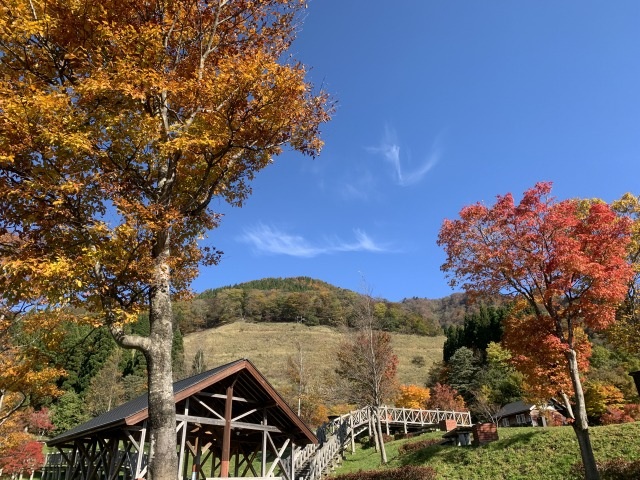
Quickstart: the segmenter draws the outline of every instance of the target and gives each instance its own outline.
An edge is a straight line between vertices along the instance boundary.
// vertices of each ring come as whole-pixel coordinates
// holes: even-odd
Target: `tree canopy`
[[[82,307],[86,321],[108,325],[119,344],[144,351],[148,363],[151,442],[149,478],[175,478],[175,417],[171,390],[172,297],[186,292],[200,265],[216,263],[220,253],[198,243],[222,218],[208,206],[214,198],[240,207],[251,192],[250,183],[256,172],[270,164],[286,145],[304,154],[315,156],[321,148],[320,126],[329,119],[333,107],[326,93],[316,91],[306,79],[306,68],[286,54],[295,36],[303,1],[279,0],[156,1],[64,0],[53,2],[17,0],[0,4],[0,255],[3,259],[0,291],[9,308],[21,301],[55,312],[70,307]],[[150,328],[147,336],[129,335],[123,326],[148,309]]]
[[[580,374],[588,363],[587,340],[584,329],[603,330],[615,321],[617,307],[625,297],[632,272],[626,260],[626,249],[629,243],[630,221],[620,217],[605,203],[582,203],[576,200],[555,201],[550,195],[551,183],[539,183],[525,193],[517,205],[510,193],[499,197],[491,208],[479,203],[462,208],[459,220],[444,220],[437,242],[445,248],[447,258],[441,269],[450,273],[451,285],[461,284],[464,290],[487,294],[506,293],[518,297],[523,305],[510,316],[518,325],[506,330],[506,337],[518,338],[510,344],[515,351],[514,359],[529,377],[546,383],[564,397],[567,410],[572,411],[568,395],[573,394],[576,408],[574,427],[580,446],[587,478],[598,478],[588,433],[588,425]],[[558,375],[560,365],[564,365],[564,377],[547,378],[551,368]],[[556,382],[563,378],[568,381]]]

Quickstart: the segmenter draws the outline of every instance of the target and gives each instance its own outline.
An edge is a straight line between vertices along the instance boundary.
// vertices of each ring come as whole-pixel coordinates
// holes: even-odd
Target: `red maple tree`
[[[457,390],[446,384],[436,383],[431,389],[431,394],[429,399],[426,404],[427,409],[436,409],[448,411],[463,411],[467,410],[464,400],[461,395],[458,394]]]
[[[515,295],[527,307],[518,309],[511,319],[518,327],[506,329],[507,342],[512,348],[520,346],[514,357],[528,378],[553,386],[561,396],[568,414],[574,418],[573,426],[579,443],[587,480],[599,478],[591,446],[580,373],[589,364],[584,329],[601,330],[614,323],[617,305],[624,299],[632,271],[625,259],[626,247],[630,239],[630,225],[627,219],[621,218],[606,204],[567,200],[558,202],[550,196],[551,184],[543,182],[526,191],[518,205],[510,193],[499,197],[491,208],[479,203],[462,208],[458,220],[445,220],[439,233],[438,244],[444,247],[447,258],[441,269],[449,273],[452,286],[460,285],[469,292],[494,294],[499,293]],[[561,365],[565,370],[565,376],[559,375]],[[573,394],[574,406],[568,399]]]
[[[0,467],[5,474],[18,474],[22,472],[30,475],[33,472],[42,468],[45,462],[42,443],[28,438],[27,440],[15,446],[4,451],[0,455]]]

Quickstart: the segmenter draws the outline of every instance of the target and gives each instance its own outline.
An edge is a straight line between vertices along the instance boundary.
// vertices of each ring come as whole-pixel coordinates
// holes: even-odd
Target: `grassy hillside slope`
[[[184,337],[185,357],[187,372],[191,369],[192,362],[198,349],[203,350],[206,365],[209,369],[240,358],[246,358],[252,361],[257,367],[276,388],[280,388],[287,382],[283,373],[288,358],[297,352],[296,343],[301,344],[303,357],[315,375],[321,375],[325,371],[335,369],[335,354],[343,334],[343,330],[322,326],[309,327],[294,323],[261,323],[235,322],[220,327],[189,334]],[[431,337],[401,334],[392,334],[394,350],[399,359],[399,379],[401,383],[424,384],[427,372],[432,363],[442,359],[443,336]],[[411,361],[416,357],[422,357],[425,365],[419,366]]]
[[[567,480],[581,478],[572,471],[572,466],[580,462],[579,448],[573,430],[569,427],[539,428],[530,427],[526,428],[499,428],[499,441],[478,447],[432,446],[410,454],[398,455],[398,448],[401,444],[427,438],[441,438],[442,432],[433,432],[413,439],[390,442],[387,446],[390,468],[406,465],[430,465],[438,474],[438,479],[455,480],[501,480]],[[628,460],[640,460],[640,423],[591,427],[594,454],[599,462],[621,458]],[[349,455],[335,474],[379,468],[379,456],[372,448],[364,449],[358,448],[355,455]]]

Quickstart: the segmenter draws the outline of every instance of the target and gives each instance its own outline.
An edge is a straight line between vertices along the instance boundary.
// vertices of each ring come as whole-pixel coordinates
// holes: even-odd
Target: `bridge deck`
[[[310,445],[296,453],[295,463],[297,472],[304,469],[305,473],[303,477],[307,480],[316,480],[321,478],[325,469],[341,456],[344,449],[349,445],[353,450],[355,436],[367,428],[373,416],[373,409],[368,406],[333,419],[319,427],[316,434],[321,442],[320,447]],[[454,420],[457,426],[472,426],[470,412],[397,408],[383,406],[379,409],[381,423],[388,428],[392,425],[402,425],[405,432],[411,427],[437,426],[442,420]]]

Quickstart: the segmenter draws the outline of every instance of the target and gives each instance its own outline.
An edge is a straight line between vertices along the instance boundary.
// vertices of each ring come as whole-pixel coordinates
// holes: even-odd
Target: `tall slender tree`
[[[318,128],[329,119],[331,107],[327,94],[316,92],[305,78],[305,66],[286,56],[305,4],[300,0],[150,0],[55,0],[10,0],[0,3],[0,254],[3,259],[0,292],[9,304],[26,300],[56,311],[72,305],[83,308],[91,322],[108,326],[119,345],[143,351],[148,364],[150,433],[149,478],[155,480],[176,478],[175,421],[172,386],[171,346],[173,336],[172,297],[186,292],[200,265],[217,263],[219,252],[206,250],[199,242],[222,218],[208,207],[214,197],[240,207],[250,194],[250,180],[288,145],[303,154],[316,155],[322,146]],[[128,334],[125,325],[146,309],[149,313],[150,333],[146,336]]]
[[[374,415],[376,444],[379,445],[382,463],[388,463],[382,434],[379,407],[386,401],[393,398],[397,392],[396,378],[398,359],[393,351],[390,334],[379,329],[379,325],[374,313],[374,299],[368,294],[360,297],[360,305],[356,307],[358,314],[358,324],[353,334],[348,337],[339,347],[337,354],[338,366],[337,371],[338,375],[347,381],[349,388],[350,400],[360,404],[370,406]]]
[[[578,440],[587,480],[599,478],[591,446],[580,372],[588,365],[588,342],[583,329],[601,330],[614,323],[617,305],[624,299],[632,272],[625,258],[630,229],[629,220],[618,217],[610,207],[602,203],[590,203],[586,206],[575,200],[557,202],[550,197],[551,183],[539,183],[524,193],[522,200],[516,205],[511,194],[498,197],[495,205],[488,207],[479,203],[462,208],[458,220],[444,220],[437,243],[445,248],[447,258],[442,269],[450,274],[452,285],[462,284],[465,290],[491,294],[507,293],[518,297],[525,307],[513,313],[511,319],[519,324],[504,334],[520,337],[512,345],[522,345],[525,341],[530,348],[522,349],[515,359],[530,377],[543,380],[545,375],[552,373],[558,382],[548,382],[551,388],[559,388],[567,410],[573,417],[573,427]],[[558,365],[564,365],[566,382],[558,374]],[[573,394],[575,405],[573,410],[568,396]]]

